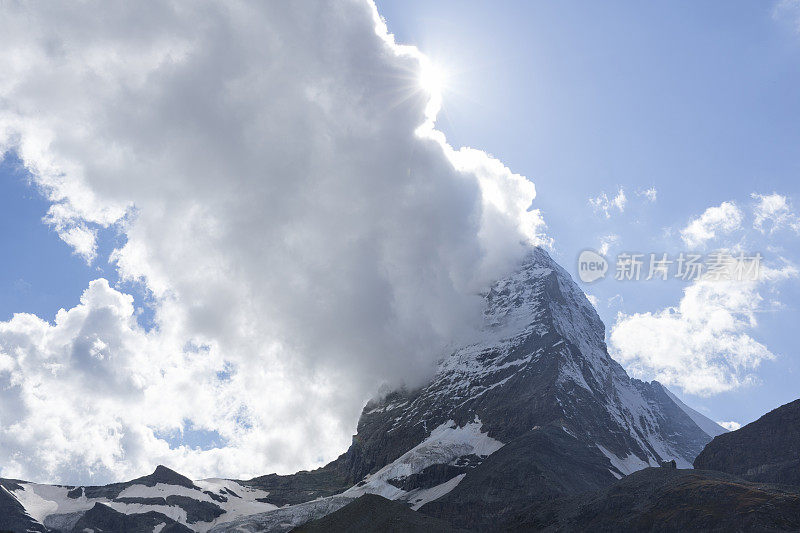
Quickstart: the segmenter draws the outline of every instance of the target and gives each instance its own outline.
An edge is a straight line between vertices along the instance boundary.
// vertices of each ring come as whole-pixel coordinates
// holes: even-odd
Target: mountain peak
[[[132,480],[131,483],[138,483],[147,486],[153,486],[159,483],[181,486],[189,488],[196,488],[194,483],[190,479],[163,465],[158,465],[152,474]]]
[[[505,444],[521,438],[534,428],[553,427],[577,438],[608,461],[608,470],[618,477],[644,467],[675,459],[681,467],[687,467],[710,438],[660,387],[629,378],[623,368],[609,356],[605,342],[605,328],[596,311],[570,275],[541,248],[534,248],[526,255],[515,272],[493,284],[485,294],[485,322],[479,338],[444,357],[431,383],[417,391],[398,391],[366,406],[359,424],[357,438],[343,461],[349,465],[346,474],[354,481],[397,458],[399,453],[427,438],[445,423],[464,429],[480,420],[478,431]]]
[[[696,468],[722,471],[751,481],[763,483],[800,484],[800,398],[775,409],[737,430],[716,436],[696,458],[694,464]]]

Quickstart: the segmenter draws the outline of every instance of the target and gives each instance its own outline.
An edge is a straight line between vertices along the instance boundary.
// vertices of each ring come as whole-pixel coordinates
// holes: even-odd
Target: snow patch
[[[632,454],[629,455],[624,458],[619,457],[599,444],[595,444],[598,449],[607,457],[615,468],[621,473],[625,475],[628,475],[637,471],[651,466],[651,464]]]
[[[61,514],[74,512],[85,511],[93,507],[95,500],[90,502],[85,496],[75,499],[69,498],[67,494],[70,488],[59,486],[55,486],[32,483],[21,483],[22,490],[13,491],[14,495],[23,506],[28,514],[42,524],[45,518],[53,514]]]
[[[385,466],[374,474],[366,476],[362,482],[346,491],[341,495],[354,498],[367,493],[377,494],[390,499],[397,499],[407,493],[391,484],[387,480],[404,478],[419,472],[434,464],[446,464],[460,457],[473,454],[485,457],[493,453],[502,447],[503,443],[492,438],[486,433],[481,432],[482,424],[477,415],[474,422],[459,427],[451,420],[440,425],[422,442],[391,463]]]
[[[442,497],[454,489],[463,479],[467,473],[462,473],[439,485],[425,489],[410,492],[406,500],[412,503],[412,509],[416,511],[420,509],[423,505]]]
[[[263,513],[241,517],[232,521],[221,522],[211,529],[211,533],[234,532],[238,533],[260,531],[288,531],[302,524],[334,512],[353,501],[353,498],[338,496],[331,496],[290,506],[279,508]]]
[[[266,498],[270,492],[244,485],[232,480],[217,478],[210,478],[193,482],[201,489],[219,494],[227,498],[228,502],[213,502],[224,510],[225,513],[209,525],[230,521],[240,517],[267,512],[277,509],[276,505],[255,500]]]
[[[176,506],[130,503],[122,503],[113,501],[109,501],[104,504],[116,511],[129,515],[134,514],[141,514],[153,511],[159,513],[183,524],[187,524],[187,513],[183,508]]]

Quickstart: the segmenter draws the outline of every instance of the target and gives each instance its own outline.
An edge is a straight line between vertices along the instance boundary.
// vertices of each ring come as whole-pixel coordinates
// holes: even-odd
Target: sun
[[[418,82],[422,89],[432,95],[439,96],[444,91],[446,84],[446,78],[445,71],[427,60],[422,62]]]

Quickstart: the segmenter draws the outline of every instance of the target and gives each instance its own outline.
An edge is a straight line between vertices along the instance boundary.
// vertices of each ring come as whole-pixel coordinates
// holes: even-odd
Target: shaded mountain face
[[[715,437],[698,456],[694,462],[695,468],[718,470],[739,476],[748,480],[762,482],[800,485],[800,398],[766,414],[757,420],[735,431]]]
[[[800,489],[795,489],[747,482],[739,478],[719,472],[662,468],[649,468],[630,475],[608,487],[594,493],[535,503],[502,525],[502,529],[512,531],[720,531],[800,531]]]
[[[567,273],[541,249],[533,249],[513,275],[494,284],[485,295],[484,325],[472,342],[443,357],[431,382],[421,389],[395,391],[365,406],[352,444],[345,454],[323,468],[289,476],[267,475],[244,481],[216,480],[192,481],[164,468],[131,482],[98,487],[50,487],[28,483],[13,493],[22,503],[49,500],[47,515],[40,504],[32,518],[67,532],[98,502],[124,514],[157,512],[196,531],[284,531],[338,510],[365,494],[376,494],[444,519],[474,515],[474,522],[509,517],[532,501],[597,490],[636,470],[672,460],[686,468],[720,428],[676,400],[657,382],[647,383],[629,378],[621,366],[608,356],[603,325],[589,301]]]
[[[456,530],[446,522],[413,511],[401,503],[392,501],[377,495],[365,494],[337,511],[320,519],[314,520],[295,529],[292,533],[344,533],[356,531],[360,533],[454,533],[461,530]]]

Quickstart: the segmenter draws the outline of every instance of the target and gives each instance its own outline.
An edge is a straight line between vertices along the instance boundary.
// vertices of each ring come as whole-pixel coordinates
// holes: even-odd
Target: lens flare
[[[424,61],[421,66],[421,69],[419,77],[419,84],[428,93],[439,96],[444,91],[446,83],[446,77],[444,71],[429,61]]]

